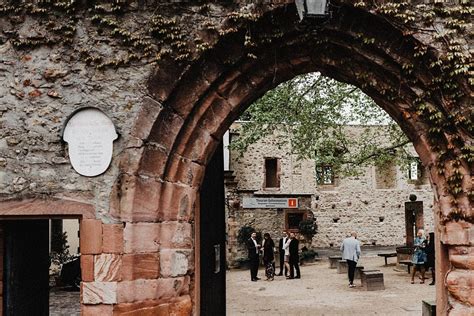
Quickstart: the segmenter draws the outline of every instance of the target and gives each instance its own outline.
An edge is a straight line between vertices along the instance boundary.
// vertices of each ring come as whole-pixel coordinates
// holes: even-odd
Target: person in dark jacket
[[[297,279],[301,278],[300,274],[299,261],[299,242],[295,235],[295,233],[291,232],[290,235],[291,243],[290,241],[289,248],[290,256],[289,260],[290,268],[290,276],[287,278],[292,279],[297,278]],[[295,274],[295,270],[296,272],[296,277]]]
[[[274,249],[275,245],[269,233],[265,233],[262,248],[263,246],[263,261],[265,266],[269,263],[274,261]]]
[[[288,238],[288,233],[285,231],[283,231],[283,236],[279,241],[279,248],[278,248],[280,263],[280,270],[278,276],[282,276],[284,269],[285,276],[288,276],[288,270],[285,264],[284,258],[285,256],[285,251],[284,246],[286,243],[289,237]]]
[[[250,261],[250,265],[251,281],[256,281],[261,279],[257,277],[258,272],[259,258],[259,254],[261,246],[257,243],[256,236],[256,232],[253,232],[250,237],[247,241],[248,257]]]
[[[427,257],[426,266],[425,264],[426,270],[427,270],[431,268],[432,276],[432,283],[431,281],[430,285],[434,285],[435,283],[435,239],[434,232],[430,232],[429,234],[427,246],[425,250]]]
[[[263,255],[263,261],[266,271],[267,280],[269,279],[273,279],[274,275],[275,268],[274,257],[274,251],[275,245],[269,233],[265,233],[264,238],[262,243]]]

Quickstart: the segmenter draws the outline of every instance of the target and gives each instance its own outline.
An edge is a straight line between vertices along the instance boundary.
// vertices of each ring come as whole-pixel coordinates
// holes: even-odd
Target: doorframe
[[[49,219],[77,219],[81,222],[84,219],[95,219],[95,208],[92,204],[72,199],[52,198],[26,198],[8,199],[0,200],[0,221],[13,220]],[[84,260],[82,255],[81,257],[81,270],[84,265],[93,264]],[[83,242],[84,234],[80,234],[80,245]],[[1,285],[2,289],[4,286],[4,281],[2,277]],[[1,297],[1,306],[3,306],[3,294]],[[0,310],[0,316],[3,316],[3,310]],[[4,240],[2,236],[2,243]]]

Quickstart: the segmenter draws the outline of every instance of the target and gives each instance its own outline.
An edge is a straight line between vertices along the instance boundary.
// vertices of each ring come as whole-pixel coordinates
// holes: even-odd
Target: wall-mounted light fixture
[[[330,14],[328,9],[329,1],[325,0],[296,0],[295,2],[299,16],[301,21],[305,19],[324,19],[328,18]]]

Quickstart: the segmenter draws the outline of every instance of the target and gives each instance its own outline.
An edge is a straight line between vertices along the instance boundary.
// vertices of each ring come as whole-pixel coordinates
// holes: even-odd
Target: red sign
[[[297,208],[298,206],[297,199],[295,198],[289,198],[288,201],[288,208]]]

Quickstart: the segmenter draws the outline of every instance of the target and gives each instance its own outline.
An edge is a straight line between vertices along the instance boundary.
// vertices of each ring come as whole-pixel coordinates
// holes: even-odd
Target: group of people
[[[275,245],[269,234],[265,233],[261,246],[258,242],[256,232],[253,232],[247,242],[248,254],[250,261],[250,265],[251,281],[256,281],[261,279],[257,277],[258,271],[260,255],[261,253],[265,268],[267,280],[272,280],[275,269]],[[421,228],[417,233],[417,237],[414,240],[414,251],[412,259],[413,267],[411,278],[411,282],[413,285],[416,272],[421,271],[420,283],[424,283],[425,277],[425,269],[431,269],[432,273],[432,281],[430,285],[435,285],[435,266],[434,233],[430,233],[428,238],[424,238],[424,232]],[[301,278],[299,264],[299,242],[294,232],[287,233],[283,230],[283,235],[279,242],[278,250],[280,255],[280,270],[277,276],[285,275],[289,279],[297,279]],[[342,253],[342,259],[347,261],[348,271],[349,287],[355,287],[354,283],[354,278],[357,262],[359,260],[361,253],[360,243],[357,239],[357,233],[353,231],[349,237],[343,240],[340,249]]]
[[[257,281],[261,279],[257,276],[260,259],[260,254],[262,255],[263,265],[264,263],[267,280],[272,280],[275,272],[275,244],[269,234],[265,233],[261,246],[257,240],[257,236],[256,232],[253,232],[247,242],[248,255],[250,262],[250,267],[251,281]],[[287,233],[285,230],[282,237],[279,241],[278,251],[280,259],[280,270],[277,276],[282,276],[283,272],[288,279],[297,279],[301,278],[299,263],[299,241],[294,232]]]
[[[414,280],[416,272],[420,271],[421,276],[420,277],[421,280],[420,283],[423,284],[425,279],[425,271],[431,268],[432,276],[432,281],[430,285],[435,285],[435,246],[434,234],[433,232],[429,233],[428,238],[425,239],[424,232],[421,228],[417,233],[417,235],[414,240],[414,251],[412,259],[413,267],[411,277],[411,284],[415,284]]]

